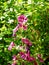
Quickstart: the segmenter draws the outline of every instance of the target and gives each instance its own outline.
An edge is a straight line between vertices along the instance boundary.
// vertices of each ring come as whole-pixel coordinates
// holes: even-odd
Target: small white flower
[[[13,11],[13,8],[10,8],[10,11]]]
[[[15,21],[12,19],[7,22],[9,23],[13,23]]]
[[[28,4],[31,4],[32,3],[31,0],[28,0]]]
[[[0,18],[1,20],[5,18],[6,17],[2,16]]]
[[[12,1],[10,0],[6,2],[8,3],[8,4]]]
[[[4,15],[6,18],[8,16],[6,12],[5,11]]]
[[[1,41],[3,39],[1,38],[0,38]]]
[[[19,46],[20,45],[16,46],[16,50],[19,50]]]

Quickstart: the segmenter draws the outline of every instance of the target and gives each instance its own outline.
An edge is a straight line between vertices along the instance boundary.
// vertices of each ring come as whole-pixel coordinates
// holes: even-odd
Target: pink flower
[[[16,55],[14,55],[12,56],[13,60],[17,60],[17,59]]]
[[[44,62],[45,61],[41,58],[39,58],[40,62]]]
[[[10,46],[14,47],[12,46],[15,46],[14,42],[12,42],[11,41]]]
[[[11,42],[8,48],[8,50],[10,50],[15,46],[14,42]]]
[[[12,46],[10,46],[9,45],[8,50],[11,50],[12,48]]]
[[[13,37],[16,36],[16,32],[17,32],[19,28],[19,23],[13,30],[13,36],[12,34]]]
[[[40,61],[40,62],[44,62],[45,61],[41,58],[41,54],[38,54],[37,56]]]
[[[16,61],[17,59],[16,55],[13,55],[12,58],[13,62],[12,65],[17,65]]]
[[[22,52],[19,53],[21,57],[22,58],[26,60],[26,57],[24,53]]]
[[[22,59],[27,60],[26,55],[25,53],[21,52],[19,53]]]
[[[22,15],[18,16],[18,22],[22,24],[26,22],[28,21],[26,20],[28,20],[26,16]]]
[[[17,34],[13,32],[12,36],[15,37],[16,35]]]
[[[37,58],[41,58],[41,54],[36,55],[39,57]]]
[[[26,30],[27,30],[27,25],[23,25],[23,29]]]
[[[12,65],[16,65],[16,63],[12,63]]]
[[[30,56],[28,60],[28,61],[33,62],[31,61],[35,61],[35,58]]]
[[[13,63],[12,63],[12,65],[17,65]]]
[[[20,54],[21,58],[30,62],[35,61],[35,58],[30,56],[30,53],[26,53],[20,52]]]
[[[32,42],[28,39],[26,38],[22,38],[22,42],[28,45],[28,46],[32,46]]]
[[[19,24],[19,28],[24,26],[23,25],[23,24]]]
[[[19,24],[13,29],[13,36],[12,34],[13,37],[16,36],[16,33],[21,26],[25,31],[27,28],[27,26],[23,24],[25,24],[26,21],[27,23],[27,19],[28,20],[26,16],[22,15],[20,15],[19,17],[18,15],[18,20]]]
[[[13,29],[13,32],[17,33],[15,32],[17,32],[19,28],[19,24]]]
[[[30,52],[28,50],[27,54],[28,58],[27,56],[27,60],[31,62],[36,60],[35,59],[35,58],[30,56]]]
[[[19,24],[19,28],[24,28],[22,29],[27,30],[27,25]]]
[[[27,29],[27,25],[19,24],[13,29],[13,36],[12,34],[13,37],[16,36],[16,32],[20,29],[18,28],[23,28],[25,31]]]

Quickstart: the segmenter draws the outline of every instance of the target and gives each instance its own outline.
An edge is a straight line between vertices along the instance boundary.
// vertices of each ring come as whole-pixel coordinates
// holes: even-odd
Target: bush
[[[49,58],[49,1],[47,0],[0,0],[0,10],[1,8],[0,13],[0,65],[11,65],[9,64],[17,63],[17,65],[34,65],[38,64],[40,65],[45,64],[43,65],[47,64],[48,65],[48,61],[45,62],[47,63],[43,62],[48,58]],[[27,21],[24,25],[22,21],[22,25],[20,25],[20,27],[18,31],[14,32],[12,31],[17,27],[17,26],[20,22],[19,23],[18,17],[22,15],[25,16],[27,19]],[[28,54],[30,54],[29,58],[27,55],[27,57],[31,60],[30,58],[32,58],[32,57],[36,59],[31,61],[25,60],[26,56],[25,54],[26,54],[28,55],[26,51],[26,47],[27,47],[30,49],[27,51],[31,52]],[[11,50],[8,50],[8,46],[9,47],[11,42],[15,43],[14,44],[13,46],[12,44]],[[26,42],[22,41],[22,38],[24,38],[28,39]],[[20,58],[20,55],[25,55],[25,58]],[[13,59],[13,54],[15,59],[17,57],[17,59],[13,60],[12,57]],[[31,43],[31,44],[33,45],[29,46],[27,45]],[[23,52],[23,54],[22,54],[19,52]],[[14,36],[12,36],[13,34],[14,33]],[[15,56],[16,54],[16,57]]]

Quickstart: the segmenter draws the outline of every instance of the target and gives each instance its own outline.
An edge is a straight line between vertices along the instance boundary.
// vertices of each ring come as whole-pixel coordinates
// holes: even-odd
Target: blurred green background
[[[32,54],[35,58],[36,57],[38,53],[43,55],[43,59],[47,59],[45,58],[49,57],[49,0],[0,0],[0,65],[8,65],[9,62],[11,65],[12,59],[12,55],[15,54],[16,54],[20,51],[13,49],[15,50],[9,51],[7,49],[11,41],[12,41],[16,42],[14,43],[18,45],[22,44],[21,39],[20,41],[21,36],[24,37],[25,37],[31,40],[33,44],[32,48],[31,46],[30,48],[31,56]],[[28,20],[27,25],[28,25],[28,29],[25,31],[20,30],[16,33],[17,37],[16,35],[16,40],[13,39],[12,34],[13,29],[17,26],[18,22],[17,17],[22,14],[23,14],[26,16],[27,16]],[[32,65],[34,64],[28,63],[26,61],[26,65]],[[37,59],[38,64],[41,65],[43,64],[41,63],[40,63]],[[20,63],[22,62],[18,62],[18,65],[22,65]]]

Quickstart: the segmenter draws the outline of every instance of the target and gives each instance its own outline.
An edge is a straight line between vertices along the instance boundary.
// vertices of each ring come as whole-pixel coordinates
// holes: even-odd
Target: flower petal
[[[26,30],[27,30],[27,25],[23,25],[23,29]]]
[[[28,39],[26,38],[22,38],[22,42],[28,45],[28,46],[32,46],[32,42]]]
[[[18,22],[23,24],[23,23],[27,22],[27,17],[23,15],[19,15],[21,16],[18,16]]]

